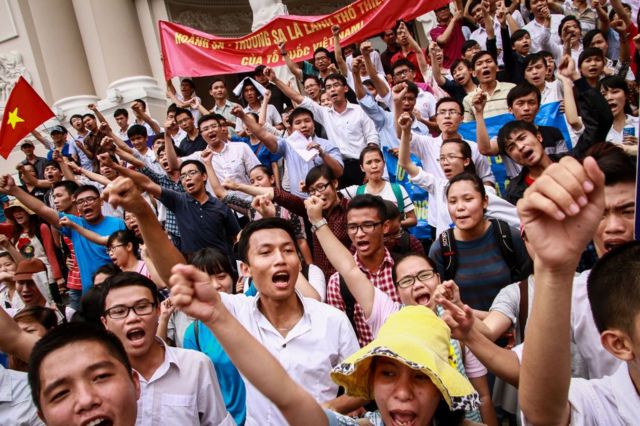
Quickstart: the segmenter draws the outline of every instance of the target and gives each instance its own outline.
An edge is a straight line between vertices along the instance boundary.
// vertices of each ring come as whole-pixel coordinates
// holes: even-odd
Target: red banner
[[[284,42],[290,58],[295,61],[311,59],[315,49],[321,46],[333,51],[332,25],[339,25],[341,44],[345,45],[365,40],[379,34],[385,29],[393,27],[398,19],[411,20],[430,11],[448,4],[451,0],[420,0],[410,1],[388,0],[358,0],[329,15],[315,16],[279,16],[252,33],[240,38],[228,38],[218,37],[184,26],[164,21],[159,22],[165,77],[169,79],[175,76],[190,77],[206,76],[251,71],[258,65],[273,66],[284,65],[278,45]]]

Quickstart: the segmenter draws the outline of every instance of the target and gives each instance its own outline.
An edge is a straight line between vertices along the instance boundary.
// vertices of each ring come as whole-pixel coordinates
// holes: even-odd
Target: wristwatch
[[[323,219],[317,222],[311,226],[311,232],[314,233],[320,228],[328,224],[327,220],[323,218]]]

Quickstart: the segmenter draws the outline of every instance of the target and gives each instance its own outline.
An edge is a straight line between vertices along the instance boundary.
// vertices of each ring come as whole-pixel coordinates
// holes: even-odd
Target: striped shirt
[[[487,101],[484,110],[484,118],[487,118],[508,113],[509,111],[506,100],[509,92],[515,85],[511,83],[501,82],[498,81],[496,86],[492,95],[487,95]],[[465,96],[463,101],[464,111],[464,122],[476,121],[472,101],[476,91],[474,91]]]

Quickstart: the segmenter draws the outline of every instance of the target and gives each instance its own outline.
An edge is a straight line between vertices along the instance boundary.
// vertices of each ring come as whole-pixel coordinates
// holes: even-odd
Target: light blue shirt
[[[299,182],[304,181],[310,169],[316,166],[323,164],[324,160],[318,155],[306,162],[284,138],[278,138],[276,152],[284,157],[286,161],[286,171],[290,185],[290,192],[295,195],[302,198],[307,198],[308,194],[301,192],[299,188]],[[311,142],[319,144],[323,151],[332,157],[343,167],[343,160],[339,148],[334,144],[328,140],[314,136]]]

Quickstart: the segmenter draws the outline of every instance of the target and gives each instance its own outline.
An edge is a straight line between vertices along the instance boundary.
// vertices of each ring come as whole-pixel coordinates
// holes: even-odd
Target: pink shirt
[[[374,300],[372,310],[370,317],[365,319],[373,335],[376,337],[381,327],[390,315],[400,310],[404,305],[398,302],[393,301],[387,294],[375,287],[374,288]],[[485,376],[487,374],[487,370],[484,366],[468,348],[464,346],[465,355],[464,362],[465,371],[469,379]]]

